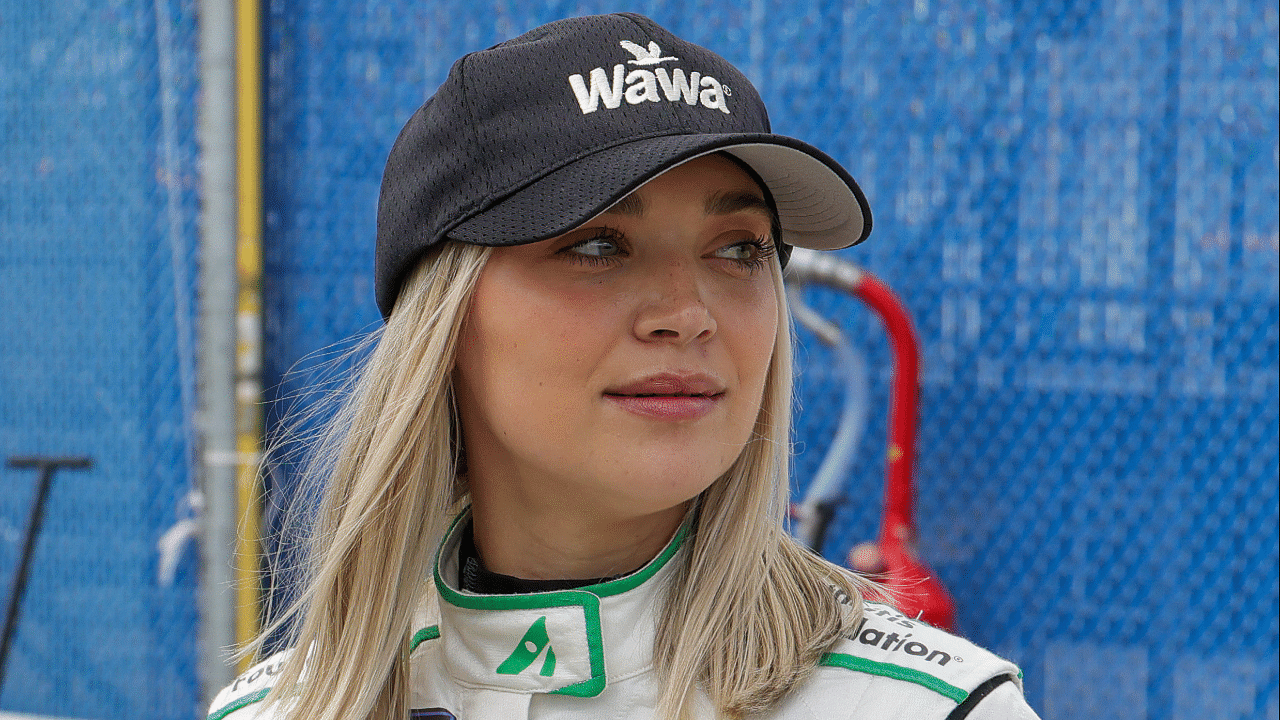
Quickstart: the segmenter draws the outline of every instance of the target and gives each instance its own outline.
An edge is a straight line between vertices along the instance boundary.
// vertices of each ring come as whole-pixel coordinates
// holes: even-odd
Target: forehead
[[[651,179],[606,210],[606,214],[634,216],[642,215],[646,209],[646,196],[656,193],[671,193],[689,201],[702,204],[704,213],[711,215],[723,215],[746,211],[773,218],[775,214],[766,199],[765,192],[753,177],[746,172],[735,162],[718,153],[696,158],[676,166]]]

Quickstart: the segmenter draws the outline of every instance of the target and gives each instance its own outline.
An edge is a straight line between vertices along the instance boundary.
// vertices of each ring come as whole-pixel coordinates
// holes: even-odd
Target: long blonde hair
[[[324,485],[323,498],[311,536],[305,583],[298,599],[242,652],[261,653],[271,636],[289,626],[296,651],[287,662],[266,702],[289,701],[291,717],[323,720],[405,718],[408,714],[410,617],[421,602],[434,600],[435,587],[426,581],[436,546],[467,493],[458,469],[461,452],[450,376],[469,301],[490,249],[448,242],[414,269],[352,390],[316,445],[306,474]],[[694,688],[700,688],[724,716],[738,718],[772,705],[812,671],[820,656],[861,613],[861,580],[796,544],[783,527],[787,505],[792,381],[790,322],[779,268],[772,264],[781,321],[755,432],[730,470],[701,494],[694,507],[698,519],[655,637],[654,659],[664,680],[658,711],[662,717],[686,716]],[[853,601],[841,605],[837,589]]]

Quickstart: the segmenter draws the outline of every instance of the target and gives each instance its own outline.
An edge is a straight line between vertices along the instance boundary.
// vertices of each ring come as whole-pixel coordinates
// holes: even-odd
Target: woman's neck
[[[622,518],[605,516],[595,510],[575,511],[558,510],[538,512],[538,508],[516,507],[473,495],[472,515],[475,547],[485,568],[492,572],[529,580],[586,580],[622,575],[641,567],[658,554],[675,533],[686,514],[688,503],[648,515]]]

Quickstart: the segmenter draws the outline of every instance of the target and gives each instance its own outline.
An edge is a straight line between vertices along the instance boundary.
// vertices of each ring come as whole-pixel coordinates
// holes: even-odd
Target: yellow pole
[[[236,640],[241,644],[256,635],[260,628],[261,594],[260,580],[261,524],[259,473],[263,428],[261,381],[262,352],[261,341],[262,205],[261,9],[258,0],[236,0],[236,68],[238,224],[237,260],[238,274],[236,390],[238,467],[237,472],[237,500],[239,523],[236,563],[237,610],[236,617]],[[241,662],[240,671],[247,669],[247,659]]]

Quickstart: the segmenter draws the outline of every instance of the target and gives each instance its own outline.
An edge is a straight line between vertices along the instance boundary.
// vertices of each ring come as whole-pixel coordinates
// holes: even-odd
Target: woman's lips
[[[637,415],[662,420],[674,421],[693,420],[705,416],[715,408],[722,395],[708,396],[685,396],[667,395],[645,396],[610,395],[606,394],[606,398],[624,410]]]
[[[604,397],[625,411],[644,417],[669,421],[681,421],[698,419],[713,411],[724,395],[724,385],[712,376],[700,374],[685,375],[670,373],[660,373],[605,390]]]

